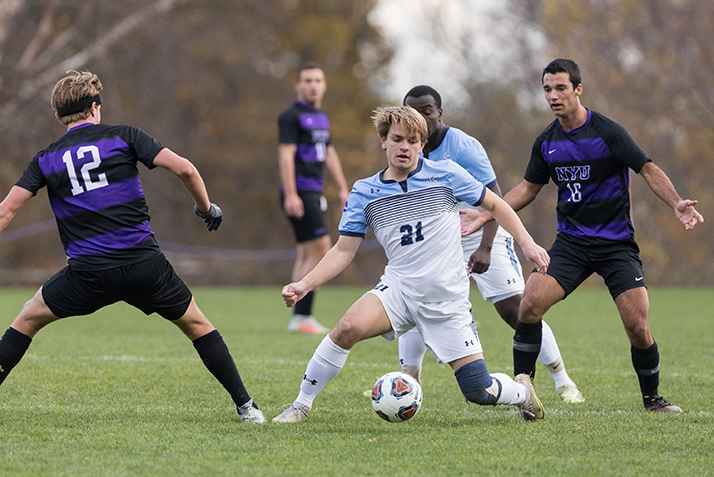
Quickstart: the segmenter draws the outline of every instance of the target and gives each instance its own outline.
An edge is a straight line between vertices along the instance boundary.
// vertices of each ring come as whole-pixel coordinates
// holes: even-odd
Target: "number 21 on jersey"
[[[420,221],[413,227],[408,224],[402,225],[399,232],[403,234],[401,237],[401,246],[405,246],[413,244],[415,242],[420,242],[424,240],[424,236],[422,234],[422,222]]]
[[[88,156],[92,159],[81,167],[81,177],[84,187],[80,181],[80,179],[77,175],[71,150],[66,151],[63,155],[62,158],[66,166],[72,188],[71,191],[73,196],[89,191],[107,186],[108,183],[105,172],[97,175],[94,181],[89,172],[99,167],[101,163],[101,159],[98,148],[93,145],[88,145],[77,148],[77,160],[81,160]]]

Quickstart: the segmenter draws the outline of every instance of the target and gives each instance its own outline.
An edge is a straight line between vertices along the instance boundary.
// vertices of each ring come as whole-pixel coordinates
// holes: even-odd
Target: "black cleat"
[[[643,396],[644,408],[646,411],[661,412],[682,412],[681,408],[672,404],[668,402],[662,397],[658,395],[654,395],[652,396]]]

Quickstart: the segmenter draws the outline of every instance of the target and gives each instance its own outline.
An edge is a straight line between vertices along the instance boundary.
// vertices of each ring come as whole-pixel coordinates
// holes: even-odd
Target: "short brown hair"
[[[81,72],[71,70],[66,72],[68,75],[57,82],[53,90],[51,98],[51,106],[55,111],[73,104],[85,98],[91,98],[99,94],[103,87],[97,75],[87,71]],[[59,119],[64,126],[74,122],[85,119],[89,116],[89,110],[92,104],[89,104],[87,108],[82,111],[65,115],[60,115]],[[97,103],[101,103],[100,99]]]
[[[312,61],[310,61],[301,64],[298,69],[297,76],[297,81],[301,81],[301,74],[304,70],[317,69],[322,70],[321,66],[317,63]]]
[[[392,125],[398,124],[406,128],[407,138],[415,137],[421,142],[427,141],[428,135],[428,127],[425,120],[417,110],[409,106],[393,106],[384,108],[377,108],[372,117],[373,122],[381,138],[386,138]]]

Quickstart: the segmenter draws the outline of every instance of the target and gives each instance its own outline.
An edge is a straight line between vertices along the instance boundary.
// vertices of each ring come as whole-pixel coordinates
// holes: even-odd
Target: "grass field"
[[[362,395],[382,373],[398,369],[396,343],[375,339],[356,345],[343,370],[318,398],[307,422],[292,425],[240,423],[229,396],[203,367],[188,339],[156,315],[148,317],[124,304],[117,304],[89,317],[67,319],[52,325],[38,334],[24,358],[0,388],[0,476],[59,476],[388,475],[394,476],[469,475],[714,475],[714,326],[712,320],[713,289],[650,289],[652,326],[662,356],[660,393],[685,410],[680,416],[644,413],[630,360],[629,345],[613,304],[605,289],[582,288],[546,316],[556,335],[569,372],[587,397],[579,406],[560,403],[547,371],[540,365],[534,382],[547,411],[544,422],[523,422],[510,407],[482,407],[465,403],[450,369],[427,356],[424,368],[424,407],[412,421],[401,424],[385,423],[373,413],[369,399]],[[248,389],[270,420],[295,398],[306,364],[322,337],[286,334],[288,314],[276,288],[194,289],[200,307],[225,337]],[[474,312],[490,372],[512,373],[511,331],[474,291]],[[365,288],[324,288],[317,294],[316,315],[331,327]],[[33,290],[0,290],[0,327],[5,330]]]

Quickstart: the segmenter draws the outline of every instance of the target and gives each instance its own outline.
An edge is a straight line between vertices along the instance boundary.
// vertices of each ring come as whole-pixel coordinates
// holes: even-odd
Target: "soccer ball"
[[[400,372],[390,372],[379,378],[373,387],[371,395],[372,405],[376,413],[383,419],[390,422],[402,422],[410,419],[416,415],[421,406],[422,400],[422,392],[421,387],[417,380],[407,374]]]

